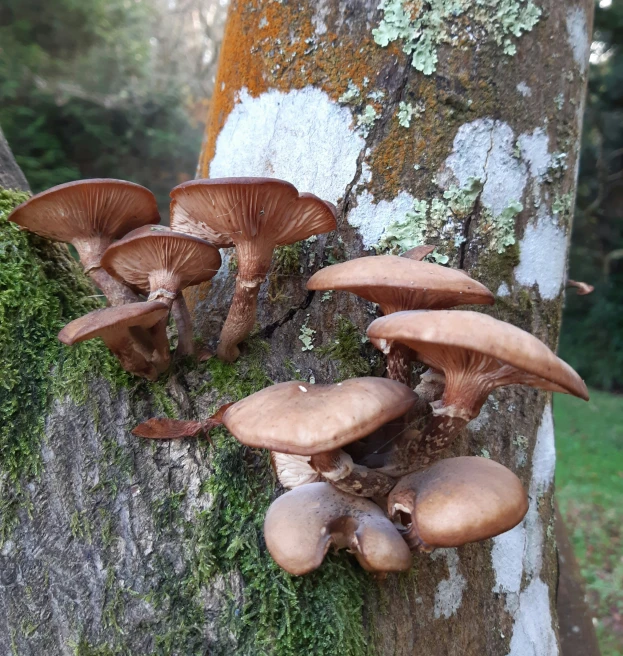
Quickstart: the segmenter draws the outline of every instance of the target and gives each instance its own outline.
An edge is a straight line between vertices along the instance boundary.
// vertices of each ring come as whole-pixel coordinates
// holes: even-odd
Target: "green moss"
[[[0,354],[3,364],[0,385],[0,541],[4,540],[16,520],[16,512],[21,503],[29,503],[22,484],[39,473],[41,465],[39,445],[43,434],[43,420],[49,397],[67,395],[84,400],[86,393],[86,373],[103,376],[116,386],[124,377],[114,358],[101,343],[89,343],[72,350],[62,345],[56,338],[58,331],[69,321],[97,307],[93,288],[64,248],[21,231],[6,219],[12,208],[25,200],[26,194],[0,189]]]
[[[319,354],[337,363],[339,378],[335,381],[355,377],[370,375],[378,362],[376,355],[368,356],[364,348],[367,341],[355,324],[346,317],[338,314],[335,338],[332,342],[317,349]]]
[[[273,272],[278,275],[293,275],[299,272],[299,263],[302,250],[302,242],[295,242],[294,244],[286,245],[275,249],[273,256]]]

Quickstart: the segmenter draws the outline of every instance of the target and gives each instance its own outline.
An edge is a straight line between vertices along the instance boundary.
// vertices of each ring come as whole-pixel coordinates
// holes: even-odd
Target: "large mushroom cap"
[[[339,290],[348,291],[380,305],[385,315],[403,310],[428,309],[443,309],[463,304],[493,304],[494,298],[491,292],[483,285],[473,280],[462,271],[404,257],[389,255],[363,257],[326,267],[316,272],[307,283],[308,290]]]
[[[158,226],[137,229],[109,247],[102,258],[102,266],[112,275],[145,293],[160,287],[174,295],[190,285],[195,285],[212,278],[221,266],[221,258],[218,249],[201,239],[172,231],[168,228]]]
[[[203,179],[186,182],[174,188],[170,193],[176,210],[174,227],[180,221],[197,221],[219,235],[218,242],[230,241],[238,245],[243,242],[256,241],[259,248],[264,244],[272,251],[273,247],[289,244],[319,234],[334,230],[336,226],[334,206],[311,194],[299,194],[294,186],[282,180],[267,178],[224,178],[220,179]]]
[[[508,365],[528,375],[521,382],[545,389],[571,394],[587,400],[588,390],[579,375],[567,364],[559,358],[542,342],[532,335],[512,325],[473,311],[440,311],[405,311],[378,318],[368,327],[367,334],[376,343],[395,341],[405,345],[417,353],[419,358],[430,366],[441,369],[440,358],[451,360],[461,351],[479,354]]]
[[[402,478],[390,494],[388,500],[388,509],[390,516],[401,519],[407,530],[406,538],[411,548],[455,547],[493,537],[514,527],[522,520],[528,509],[527,495],[521,483],[515,474],[500,464],[485,458],[475,457],[459,457],[442,460],[423,470]]]
[[[170,204],[170,226],[172,230],[200,238],[220,248],[225,248],[232,247],[234,243],[231,238],[216,231],[202,221],[193,217],[176,201],[172,200]]]
[[[130,327],[141,327],[147,329],[153,326],[168,314],[168,308],[166,304],[156,301],[141,303],[135,303],[114,307],[109,307],[94,311],[67,324],[59,333],[58,337],[61,342],[67,345],[71,345],[117,331],[121,334],[126,332]]]
[[[84,242],[95,238],[104,241],[103,249],[110,242],[141,226],[158,223],[160,219],[155,198],[151,191],[137,184],[121,180],[109,179],[89,179],[61,184],[36,195],[20,205],[10,214],[9,219],[24,228],[46,238],[75,244],[83,260],[80,246],[84,246]],[[83,261],[86,269],[100,264],[94,260],[101,256],[100,252],[90,254],[93,261]]]
[[[409,570],[411,563],[411,556],[407,545],[397,530],[377,505],[366,499],[355,497],[335,489],[329,483],[312,483],[297,488],[278,498],[270,507],[265,518],[264,533],[267,547],[274,560],[284,569],[293,575],[303,575],[319,567],[330,547],[346,548],[353,552],[363,568],[369,571],[388,572]]]
[[[224,414],[223,423],[240,442],[249,446],[298,455],[312,455],[336,449],[373,432],[378,427],[406,413],[417,400],[417,395],[408,387],[395,381],[372,377],[350,379],[338,384],[324,385],[293,381],[277,384],[260,391],[232,405]]]

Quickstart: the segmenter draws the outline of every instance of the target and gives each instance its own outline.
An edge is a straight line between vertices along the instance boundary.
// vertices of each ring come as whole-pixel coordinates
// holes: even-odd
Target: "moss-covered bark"
[[[414,3],[341,0],[299,3],[233,0],[200,168],[203,175],[276,175],[339,204],[339,232],[281,252],[260,296],[258,326],[237,363],[182,363],[156,385],[132,380],[97,345],[71,352],[54,341],[59,325],[91,306],[93,291],[62,249],[27,237],[1,222],[0,254],[8,263],[0,292],[2,351],[12,373],[3,397],[0,453],[18,454],[0,464],[4,496],[11,509],[1,517],[8,531],[0,553],[0,652],[9,654],[338,654],[556,654],[555,620],[551,616],[556,564],[551,525],[551,463],[548,394],[522,389],[498,390],[452,452],[488,456],[511,467],[530,488],[531,510],[525,524],[509,539],[416,557],[412,572],[378,581],[364,574],[346,553],[332,558],[315,575],[295,580],[277,569],[266,553],[261,534],[262,516],[276,489],[265,454],[241,447],[223,431],[212,448],[203,442],[147,443],[131,437],[129,429],[154,413],[202,419],[221,402],[238,399],[270,383],[295,377],[320,382],[382,370],[378,356],[360,337],[377,310],[346,294],[308,294],[304,281],[319,266],[376,250],[399,250],[424,239],[437,245],[436,259],[464,268],[499,294],[494,315],[517,324],[555,346],[559,329],[565,244],[575,176],[591,2],[536,1],[541,13],[524,15],[525,0],[479,3],[457,0],[454,13],[446,15],[447,2]],[[234,267],[225,266],[210,290],[195,287],[187,296],[199,333],[213,345],[231,298]],[[402,49],[413,40],[419,19],[438,30],[418,67]],[[400,9],[406,12],[408,27],[397,34],[392,22]]]

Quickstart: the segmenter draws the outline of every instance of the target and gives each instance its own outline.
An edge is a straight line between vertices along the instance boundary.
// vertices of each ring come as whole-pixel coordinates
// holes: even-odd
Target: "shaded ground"
[[[587,404],[575,398],[557,395],[554,408],[556,425],[558,460],[556,478],[558,499],[564,517],[585,579],[589,603],[594,617],[603,656],[623,656],[623,396],[591,391],[591,401]]]

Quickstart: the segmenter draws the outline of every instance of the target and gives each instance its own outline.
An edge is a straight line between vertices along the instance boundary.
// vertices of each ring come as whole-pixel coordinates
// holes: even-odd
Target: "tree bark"
[[[257,328],[237,363],[182,364],[157,384],[122,380],[106,371],[70,397],[51,388],[43,418],[40,475],[22,478],[29,502],[18,508],[19,523],[3,546],[0,582],[0,652],[26,654],[328,654],[550,656],[559,653],[555,607],[557,569],[552,512],[554,449],[551,395],[525,388],[498,389],[452,448],[452,454],[488,456],[517,472],[529,491],[530,511],[521,526],[489,542],[417,556],[411,573],[377,580],[364,573],[347,553],[329,558],[318,573],[296,580],[281,573],[267,556],[261,533],[262,515],[276,492],[266,454],[238,446],[226,433],[216,433],[214,449],[200,441],[148,444],[129,435],[131,427],[157,413],[204,420],[217,405],[242,397],[264,385],[297,377],[322,383],[365,373],[383,374],[379,356],[361,338],[377,309],[347,293],[307,293],[304,281],[321,265],[381,250],[405,250],[423,242],[437,245],[434,257],[466,271],[497,294],[496,305],[483,311],[524,328],[555,348],[559,332],[592,17],[592,1],[542,0],[540,14],[522,15],[526,2],[504,1],[498,14],[466,0],[457,16],[438,16],[430,3],[404,3],[412,22],[421,17],[430,46],[413,67],[403,49],[410,33],[381,46],[396,34],[390,9],[377,9],[378,0],[333,0],[289,2],[232,1],[198,174],[281,177],[338,205],[338,232],[306,242],[277,260],[259,294]],[[210,288],[191,288],[185,295],[199,335],[214,347],[235,286],[230,258]]]

